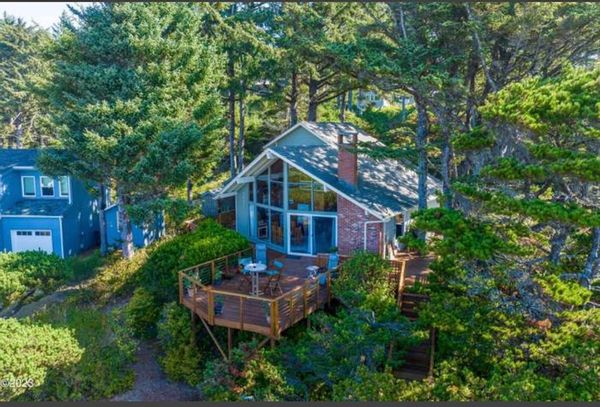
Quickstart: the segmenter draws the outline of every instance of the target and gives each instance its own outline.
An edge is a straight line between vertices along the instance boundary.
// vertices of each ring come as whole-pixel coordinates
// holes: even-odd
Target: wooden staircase
[[[435,345],[435,329],[432,328],[429,333],[428,339],[408,350],[404,358],[406,362],[394,373],[397,377],[409,380],[421,380],[432,376],[433,372],[434,353]],[[429,297],[425,295],[404,292],[404,284],[400,284],[400,289],[398,295],[398,303],[402,314],[412,321],[417,320],[419,305],[425,302],[429,301]]]

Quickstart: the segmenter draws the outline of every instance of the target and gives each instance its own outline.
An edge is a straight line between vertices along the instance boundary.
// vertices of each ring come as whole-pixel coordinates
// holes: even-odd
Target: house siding
[[[162,215],[157,216],[155,222],[147,227],[141,227],[132,223],[132,232],[134,245],[139,248],[144,247],[164,236],[165,232],[164,216]],[[105,211],[107,241],[108,247],[117,248],[121,242],[121,237],[120,232],[117,227],[118,207],[116,205],[109,208]]]
[[[349,255],[356,250],[364,250],[364,226],[366,221],[379,221],[376,217],[365,212],[365,210],[359,207],[350,201],[339,195],[337,197],[337,217],[338,239],[338,249],[340,254],[345,255]],[[380,243],[382,239],[382,223],[367,224],[367,250],[373,252],[380,253]]]
[[[319,138],[304,128],[300,126],[281,139],[272,145],[275,146],[299,146],[309,145],[313,146],[318,145],[325,145],[325,143]]]

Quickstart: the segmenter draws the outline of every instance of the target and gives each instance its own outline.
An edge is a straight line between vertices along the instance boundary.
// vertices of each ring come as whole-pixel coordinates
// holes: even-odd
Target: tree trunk
[[[339,118],[340,122],[345,122],[346,100],[346,94],[345,92],[340,95]]]
[[[238,132],[237,155],[237,171],[240,172],[244,169],[244,161],[245,139],[245,103],[244,98],[242,94],[240,94],[239,99],[239,128]]]
[[[230,171],[231,178],[236,175],[236,169],[235,138],[236,121],[235,116],[235,90],[233,84],[235,74],[235,70],[233,58],[229,55],[227,67],[227,73],[229,80],[229,92],[228,96],[229,116],[229,149]]]
[[[293,70],[291,78],[291,86],[289,102],[289,128],[297,124],[298,120],[297,101],[298,103],[298,74],[296,70]]]
[[[351,88],[348,92],[348,101],[347,110],[352,111],[353,105],[353,92]]]
[[[600,227],[595,227],[592,231],[592,245],[589,253],[582,273],[581,274],[580,282],[584,287],[589,288],[594,278],[597,273],[600,266],[599,256],[600,254]]]
[[[133,257],[134,251],[133,239],[131,221],[128,214],[125,206],[128,202],[125,196],[120,192],[118,194],[118,213],[120,226],[120,230],[122,249],[122,254],[123,258],[127,259],[131,259]]]
[[[317,81],[311,77],[309,80],[308,89],[308,95],[309,99],[308,110],[307,120],[313,122],[317,122],[317,112],[318,106],[317,97],[318,85],[318,81]]]
[[[188,177],[186,185],[187,199],[188,204],[192,204],[193,196],[193,189],[192,191],[193,185],[192,180],[189,178]]]
[[[427,209],[427,153],[426,149],[427,137],[427,123],[428,123],[426,107],[424,106],[423,102],[417,99],[416,101],[417,115],[417,122],[415,144],[417,150],[418,158],[418,209]]]
[[[101,256],[105,256],[108,252],[106,230],[106,225],[105,210],[107,205],[106,200],[106,188],[104,184],[100,184],[100,197],[99,220],[100,246],[100,252]]]

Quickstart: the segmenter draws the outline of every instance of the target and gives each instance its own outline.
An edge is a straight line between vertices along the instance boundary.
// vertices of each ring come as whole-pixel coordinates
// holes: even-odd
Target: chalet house
[[[100,237],[98,212],[99,208],[98,199],[90,195],[83,183],[68,176],[53,177],[44,175],[36,166],[38,150],[32,149],[0,149],[0,251],[11,251],[15,252],[39,250],[65,258],[95,247],[99,244]],[[133,240],[136,247],[143,247],[164,235],[164,219],[160,215],[152,225],[132,225]],[[117,215],[118,205],[110,205],[105,211],[107,243],[115,249],[120,243],[120,227]]]
[[[300,122],[268,143],[260,154],[235,177],[226,183],[216,196],[220,219],[228,219],[236,230],[255,242],[264,242],[272,249],[292,255],[314,255],[337,247],[340,254],[350,254],[353,250],[362,249],[377,252],[385,256],[398,235],[403,230],[418,202],[418,185],[416,172],[397,160],[383,159],[379,161],[355,151],[357,143],[381,144],[378,140],[347,123],[324,123]],[[434,203],[434,193],[441,188],[437,180],[430,178],[428,182],[429,200]]]

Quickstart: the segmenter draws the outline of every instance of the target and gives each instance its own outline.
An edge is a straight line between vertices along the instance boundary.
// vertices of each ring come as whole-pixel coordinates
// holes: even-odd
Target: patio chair
[[[280,294],[283,294],[283,291],[280,285],[280,281],[284,270],[284,265],[281,261],[277,260],[273,260],[272,265],[275,268],[267,271],[266,274],[268,278],[267,282],[263,291],[269,289],[272,297],[274,290],[279,290]]]
[[[256,253],[256,260],[258,263],[267,264],[267,251],[266,244],[262,243],[257,243],[255,247]]]
[[[242,258],[239,260],[239,264],[240,278],[241,276],[240,282],[238,286],[238,290],[241,290],[244,285],[244,284],[248,284],[250,287],[252,284],[252,277],[250,273],[245,268],[245,266],[253,262],[251,257],[244,257],[246,258]]]

